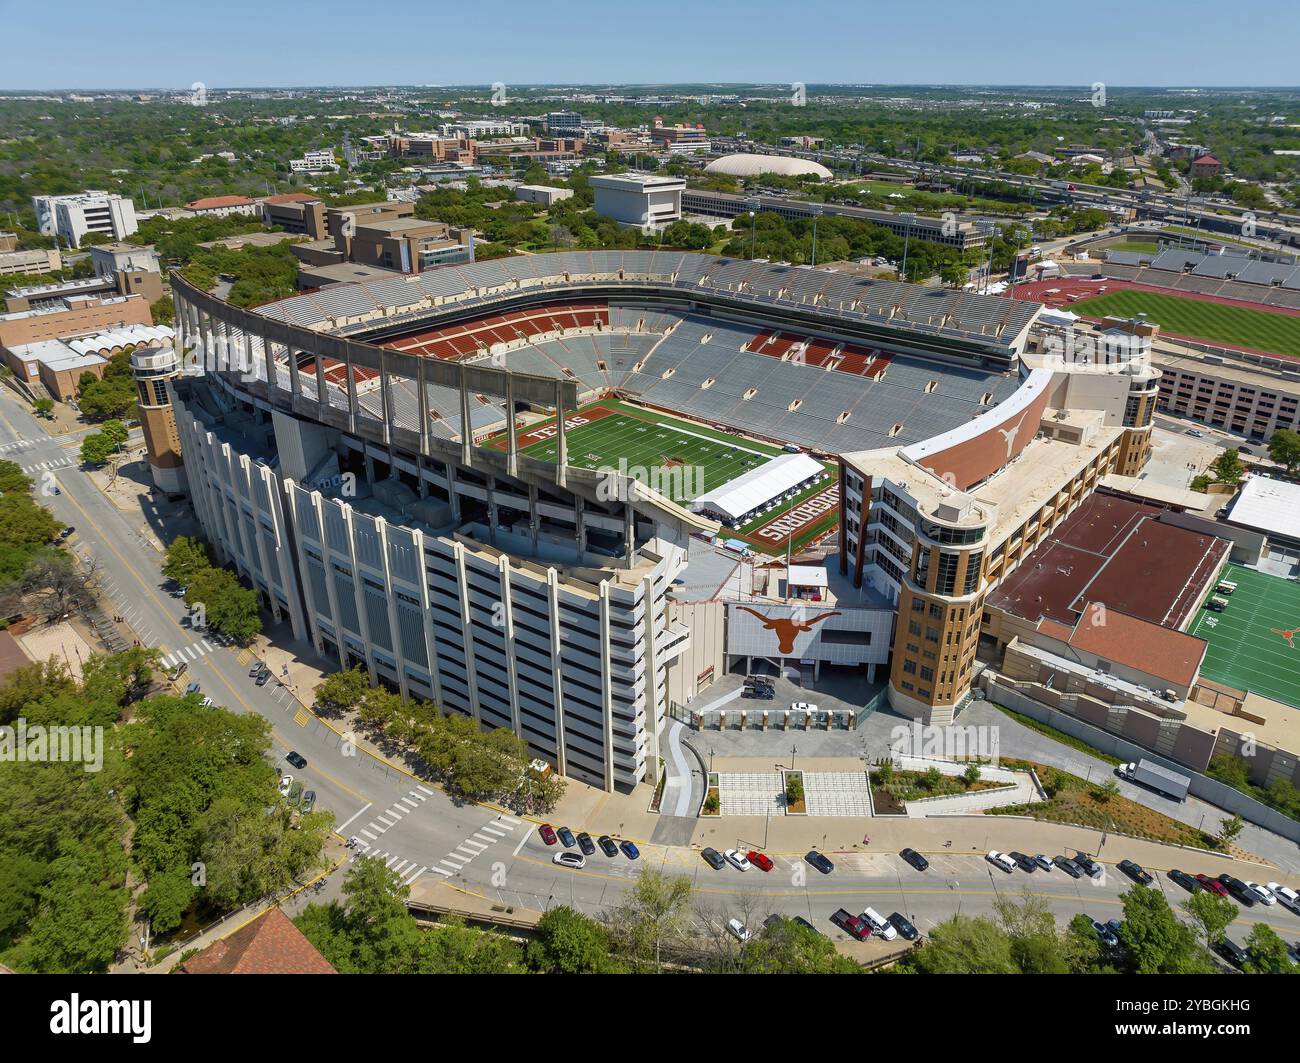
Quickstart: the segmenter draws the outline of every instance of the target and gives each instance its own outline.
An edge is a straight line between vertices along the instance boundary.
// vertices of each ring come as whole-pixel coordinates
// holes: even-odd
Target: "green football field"
[[[574,412],[565,421],[584,416],[592,417],[592,422],[565,431],[569,464],[580,467],[621,469],[678,503],[687,503],[784,453],[781,447],[727,433],[652,410],[604,398]],[[722,535],[738,537],[767,552],[785,548],[784,539],[779,543],[756,536],[757,530],[829,487],[834,481],[824,481],[736,530],[723,529]],[[543,421],[520,432],[520,453],[548,461],[556,459],[557,445],[553,437],[527,442],[528,434],[549,430],[554,421]],[[836,526],[837,505],[793,532],[791,546],[795,550]],[[838,473],[834,465],[822,463],[834,477]],[[503,437],[497,437],[491,445],[504,446]]]
[[[1239,588],[1230,596],[1228,609],[1219,614],[1203,607],[1188,632],[1210,643],[1201,672],[1205,677],[1238,689],[1249,690],[1300,709],[1300,583],[1229,564],[1219,577],[1237,583]],[[1295,631],[1294,647],[1289,645],[1283,632]]]
[[[1120,290],[1076,302],[1068,308],[1089,317],[1118,316],[1127,318],[1143,312],[1150,321],[1175,334],[1300,357],[1300,316],[1252,309],[1202,300],[1135,290]]]

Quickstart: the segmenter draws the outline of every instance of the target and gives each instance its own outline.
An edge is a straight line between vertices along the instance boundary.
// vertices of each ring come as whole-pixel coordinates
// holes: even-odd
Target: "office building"
[[[38,231],[47,236],[56,236],[61,245],[79,248],[87,233],[101,233],[115,240],[122,240],[134,233],[138,227],[133,201],[118,194],[101,191],[88,191],[80,193],[58,196],[33,196],[32,201],[36,215]]]

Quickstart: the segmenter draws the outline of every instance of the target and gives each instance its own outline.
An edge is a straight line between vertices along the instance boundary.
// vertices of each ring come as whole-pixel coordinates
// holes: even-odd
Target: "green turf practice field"
[[[1144,291],[1120,290],[1076,302],[1068,308],[1089,317],[1117,316],[1130,317],[1144,312],[1148,319],[1171,333],[1300,357],[1300,316],[1291,315]]]
[[[1300,584],[1231,564],[1226,566],[1220,577],[1238,584],[1238,589],[1230,596],[1228,609],[1219,614],[1203,607],[1188,632],[1210,643],[1201,672],[1205,677],[1238,689],[1250,690],[1300,709]],[[1286,633],[1294,632],[1294,646],[1288,644]]]

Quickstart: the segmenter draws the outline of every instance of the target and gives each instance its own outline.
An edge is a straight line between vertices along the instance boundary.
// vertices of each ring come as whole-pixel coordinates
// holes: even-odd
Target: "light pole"
[[[750,208],[749,213],[751,221],[751,261],[755,258],[756,238],[756,211]]]
[[[914,218],[914,214],[904,214],[905,226],[905,244],[899,280],[906,282],[906,269],[909,245],[910,243],[910,229]]]
[[[813,234],[811,258],[811,266],[815,268],[816,262],[817,234],[817,227],[818,219],[823,211],[820,205],[813,208]]]
[[[792,745],[791,770],[793,772],[795,765],[795,757],[797,753],[797,745]]]

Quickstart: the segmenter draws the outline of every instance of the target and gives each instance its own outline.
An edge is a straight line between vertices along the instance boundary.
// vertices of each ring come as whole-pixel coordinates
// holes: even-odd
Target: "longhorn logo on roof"
[[[777,636],[779,653],[786,654],[793,652],[795,639],[800,634],[811,632],[816,625],[832,617],[841,615],[838,611],[826,612],[808,622],[801,621],[791,617],[768,617],[749,607],[741,606],[740,610],[749,613],[761,621],[764,629],[775,632]]]

